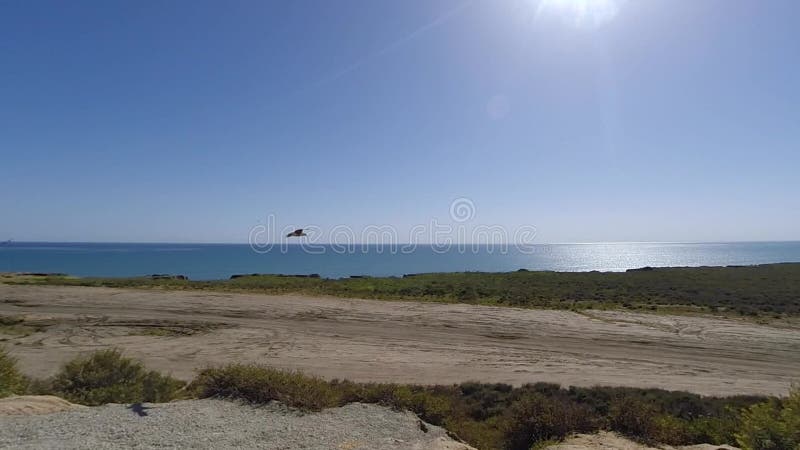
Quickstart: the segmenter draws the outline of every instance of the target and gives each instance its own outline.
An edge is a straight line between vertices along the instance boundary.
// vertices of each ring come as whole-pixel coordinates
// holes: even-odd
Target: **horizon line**
[[[399,246],[412,245],[426,246],[447,245],[514,245],[528,246],[547,245],[589,245],[640,244],[724,244],[747,243],[791,243],[800,242],[800,239],[780,239],[778,240],[734,240],[712,241],[592,241],[570,242],[546,242],[526,244],[502,243],[458,242],[452,242],[447,244],[399,242],[395,243],[365,243],[361,242],[353,243],[319,242],[310,243],[294,242],[282,242],[284,241],[266,243],[263,245],[337,245],[341,246],[354,245],[395,245]],[[41,240],[18,240],[10,239],[1,243],[42,244],[160,244],[183,245],[241,245],[252,246],[247,242],[222,242],[174,241],[63,241]]]

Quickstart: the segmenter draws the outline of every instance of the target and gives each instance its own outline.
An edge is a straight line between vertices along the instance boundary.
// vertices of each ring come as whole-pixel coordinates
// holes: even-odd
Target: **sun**
[[[545,16],[553,16],[558,17],[570,24],[579,28],[593,28],[598,27],[614,19],[617,15],[621,5],[625,0],[539,0],[536,14],[537,18]]]

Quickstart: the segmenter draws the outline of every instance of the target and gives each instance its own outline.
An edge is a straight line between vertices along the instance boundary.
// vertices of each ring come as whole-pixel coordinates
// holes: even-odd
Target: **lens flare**
[[[621,5],[625,0],[539,0],[537,8],[536,17],[551,16],[557,17],[578,28],[596,28],[614,19],[617,15]]]

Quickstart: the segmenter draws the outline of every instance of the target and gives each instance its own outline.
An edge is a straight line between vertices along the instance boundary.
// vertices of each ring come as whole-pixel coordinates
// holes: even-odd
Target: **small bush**
[[[478,421],[467,418],[455,416],[448,419],[444,426],[451,434],[468,443],[476,448],[489,450],[494,449],[500,449],[504,448],[504,439],[503,430],[499,429],[498,424],[498,417],[493,417],[483,421]]]
[[[665,414],[659,414],[652,419],[652,427],[649,435],[644,438],[644,440],[659,444],[682,445],[693,443],[690,433],[689,421]]]
[[[328,382],[296,372],[285,371],[254,365],[244,365],[234,364],[218,368],[209,368],[202,371],[189,388],[201,397],[210,397],[214,396],[244,399],[256,403],[266,403],[273,400],[277,400],[287,405],[301,409],[315,411],[328,407],[338,406],[341,398]]]
[[[700,442],[718,445],[736,442],[735,434],[740,428],[740,422],[736,411],[732,410],[720,417],[702,417],[691,421],[688,425],[691,442]]]
[[[453,389],[446,387],[432,386],[434,387],[410,386],[398,386],[393,390],[391,403],[393,407],[412,411],[426,421],[435,425],[445,425],[447,418],[453,415],[454,406],[453,402],[455,399],[452,393]]]
[[[460,384],[460,394],[463,398],[465,412],[471,419],[482,421],[494,416],[499,416],[508,406],[513,388],[511,385],[503,384],[489,384],[470,382]]]
[[[639,399],[626,396],[614,400],[609,410],[609,414],[608,418],[611,429],[631,437],[642,440],[646,439],[653,435],[656,428],[656,418],[658,413],[655,407],[649,403]]]
[[[527,450],[537,443],[542,441],[559,440],[571,433],[582,433],[595,431],[599,428],[592,410],[585,405],[581,405],[559,397],[548,397],[539,393],[531,393],[513,403],[503,418],[502,423],[504,434],[505,448],[516,450]]]
[[[75,403],[93,406],[108,403],[165,402],[174,399],[184,383],[154,371],[147,371],[141,363],[124,357],[116,350],[106,350],[97,352],[86,358],[78,358],[65,365],[52,381],[52,388],[55,394]]]
[[[744,450],[794,450],[800,448],[800,387],[794,387],[791,391],[789,397],[782,401],[774,399],[751,406],[742,411],[740,432],[735,434],[737,441]]]
[[[27,390],[28,382],[27,378],[20,373],[16,367],[16,360],[7,353],[4,348],[0,347],[0,398],[16,394],[23,394]]]

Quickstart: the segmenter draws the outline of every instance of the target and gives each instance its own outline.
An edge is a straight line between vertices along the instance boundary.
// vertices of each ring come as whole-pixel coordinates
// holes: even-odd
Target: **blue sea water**
[[[413,250],[367,245],[354,247],[343,253],[341,248],[323,247],[313,254],[300,246],[276,247],[265,253],[255,252],[248,244],[170,244],[10,242],[0,245],[0,272],[56,272],[79,276],[129,277],[159,273],[182,274],[196,280],[225,278],[240,273],[319,274],[324,277],[336,278],[354,275],[399,276],[409,273],[469,271],[512,271],[517,269],[567,271],[619,271],[641,267],[746,265],[785,262],[800,262],[800,242],[676,243],[612,243],[535,245],[524,249],[511,248],[505,249],[486,246],[444,249],[430,246],[417,246]]]

